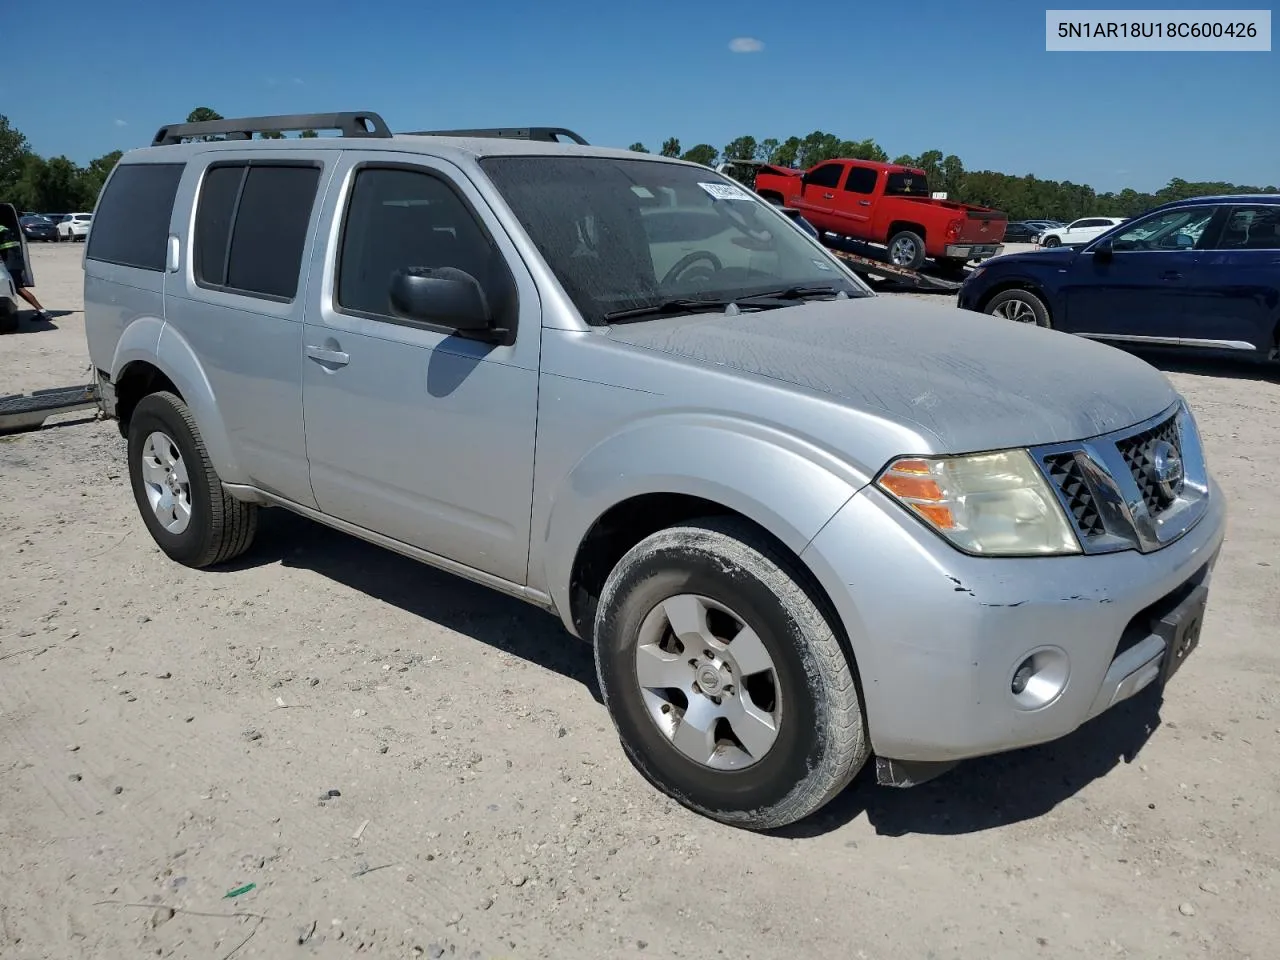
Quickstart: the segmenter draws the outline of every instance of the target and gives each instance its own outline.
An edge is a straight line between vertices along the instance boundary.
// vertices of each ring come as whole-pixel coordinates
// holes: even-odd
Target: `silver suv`
[[[649,781],[693,810],[756,830],[789,824],[822,807],[874,757],[879,782],[910,786],[968,758],[1055,739],[1177,669],[1195,644],[1224,527],[1224,498],[1208,475],[1194,418],[1163,374],[1122,351],[1068,335],[905,299],[879,297],[786,216],[727,178],[696,164],[543,138],[538,130],[393,135],[375,113],[222,121],[162,128],[151,147],[126,153],[103,189],[85,251],[86,332],[104,406],[127,437],[130,481],[144,524],[169,558],[197,568],[225,562],[249,548],[259,507],[281,507],[546,608],[594,649],[602,694],[626,751]],[[252,140],[253,132],[325,127],[342,136]]]

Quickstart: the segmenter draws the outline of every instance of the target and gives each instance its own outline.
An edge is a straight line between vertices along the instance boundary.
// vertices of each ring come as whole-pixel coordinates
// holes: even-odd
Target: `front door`
[[[337,247],[313,267],[303,340],[305,428],[312,489],[323,513],[514,583],[526,582],[537,409],[541,318],[536,288],[510,241],[479,192],[455,165],[415,155],[346,152],[325,210],[322,234],[338,233]],[[390,306],[390,280],[394,272],[408,267],[454,267],[478,278],[489,302],[515,332],[513,344],[504,345],[463,338],[452,331],[396,317]]]
[[[17,211],[10,203],[0,203],[0,224],[6,229],[0,232],[0,247],[8,247],[0,251],[0,258],[8,268],[15,285],[29,288],[35,286],[29,251]],[[17,255],[10,252],[12,250],[18,251]],[[17,243],[16,247],[6,246]]]
[[[1214,207],[1188,207],[1159,212],[1135,221],[1109,238],[1110,253],[1097,253],[1098,243],[1091,244],[1075,258],[1066,290],[1066,305],[1069,328],[1074,332],[1141,342],[1173,342],[1186,335],[1185,297],[1193,287],[1202,256],[1199,246],[1213,217]]]
[[[843,226],[835,215],[836,193],[844,172],[846,164],[836,161],[831,161],[815,167],[806,173],[801,194],[792,204],[803,211],[807,219],[815,225],[820,232],[843,232]]]

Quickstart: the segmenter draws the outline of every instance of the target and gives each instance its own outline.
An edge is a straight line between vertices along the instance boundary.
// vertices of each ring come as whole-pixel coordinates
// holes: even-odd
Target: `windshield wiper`
[[[838,296],[842,291],[831,285],[811,285],[809,286],[793,286],[781,290],[765,292],[744,296],[737,299],[742,302],[753,302],[759,300],[775,300],[794,301],[825,296]]]
[[[610,312],[603,315],[603,321],[612,322],[671,314],[713,312],[727,311],[739,304],[749,305],[752,309],[765,309],[781,307],[810,298],[838,296],[842,292],[833,286],[817,285],[813,286],[794,286],[776,291],[769,291],[730,298],[706,299],[677,298],[646,306]]]
[[[602,319],[606,321],[615,321],[669,314],[708,312],[721,312],[733,305],[735,301],[730,299],[703,299],[677,298],[646,306],[615,311],[604,314]]]

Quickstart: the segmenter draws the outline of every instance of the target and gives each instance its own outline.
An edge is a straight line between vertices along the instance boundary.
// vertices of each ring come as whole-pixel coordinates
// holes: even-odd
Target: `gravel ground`
[[[41,431],[0,440],[0,874],[0,957],[51,957],[584,957],[782,958],[1273,957],[1279,928],[1277,630],[1280,511],[1270,479],[1280,473],[1280,382],[1259,366],[1156,358],[1198,411],[1212,464],[1231,501],[1230,527],[1201,646],[1161,704],[1142,696],[1056,744],[970,763],[915,791],[881,789],[863,777],[816,819],[780,835],[750,835],[698,818],[653,792],[625,760],[595,693],[590,655],[545,614],[278,511],[267,511],[255,549],[232,568],[196,573],[166,561],[136,518],[116,429],[75,413]],[[86,381],[78,244],[34,247],[37,288],[56,323],[0,339],[0,394]]]

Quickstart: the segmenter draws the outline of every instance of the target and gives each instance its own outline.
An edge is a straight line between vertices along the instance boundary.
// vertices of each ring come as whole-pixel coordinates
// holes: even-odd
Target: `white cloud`
[[[292,83],[296,85],[304,85],[304,80],[298,77],[292,78]]]
[[[729,49],[735,53],[756,53],[764,50],[764,44],[761,40],[751,37],[738,37],[731,40],[729,44]]]
[[[117,127],[124,127],[128,125],[127,121],[120,119],[115,119],[113,124]]]

